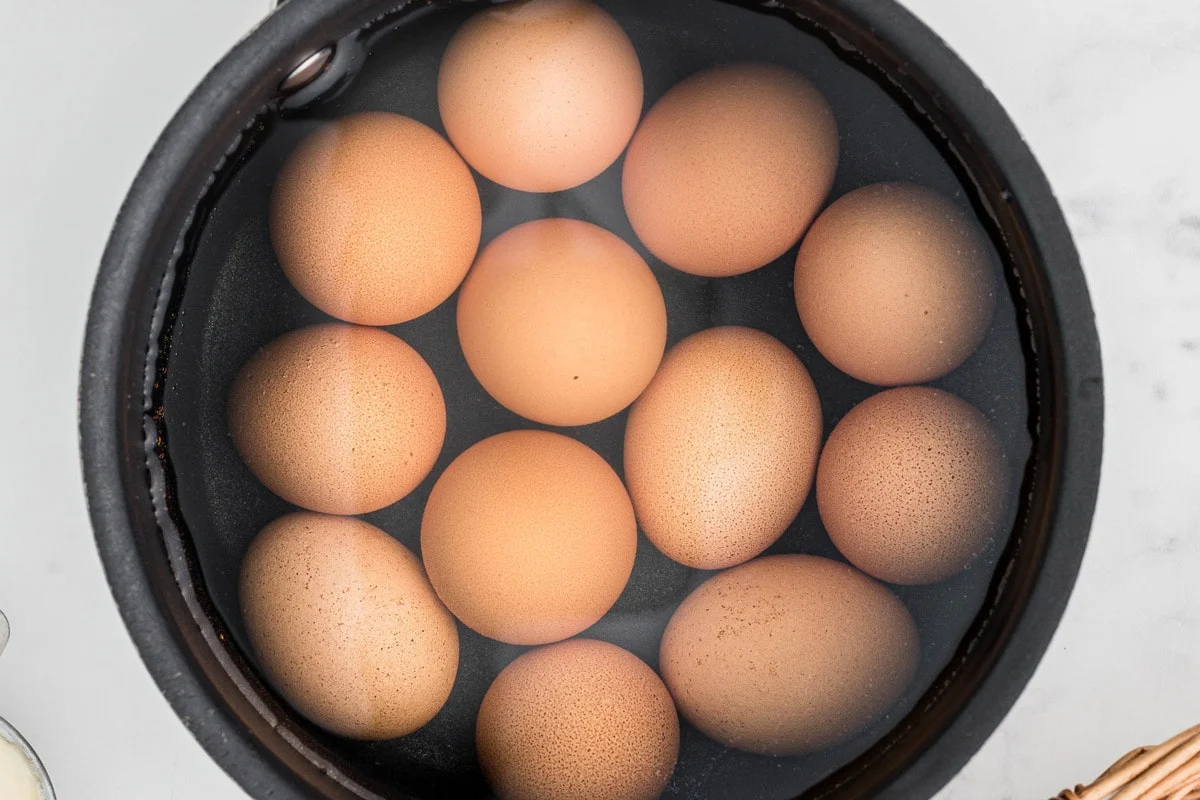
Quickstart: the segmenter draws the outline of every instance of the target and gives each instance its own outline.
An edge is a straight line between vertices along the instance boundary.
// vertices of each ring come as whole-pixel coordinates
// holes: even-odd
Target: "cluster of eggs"
[[[444,55],[437,83],[445,134],[396,113],[361,113],[332,122],[301,143],[277,177],[270,210],[272,242],[285,275],[307,300],[339,321],[286,333],[256,353],[237,375],[229,400],[231,440],[263,485],[301,509],[271,522],[243,559],[241,601],[250,641],[278,691],[315,723],[344,736],[377,740],[406,735],[432,720],[452,692],[460,657],[456,620],[486,637],[531,648],[501,671],[483,699],[476,726],[477,757],[491,786],[503,798],[654,798],[665,789],[679,752],[679,712],[703,733],[731,747],[777,756],[817,750],[846,739],[883,715],[913,678],[919,659],[917,630],[907,609],[885,584],[938,582],[965,568],[995,534],[1007,493],[1004,454],[984,414],[946,392],[919,386],[960,366],[985,336],[997,289],[981,234],[953,202],[917,185],[879,183],[852,191],[823,210],[839,160],[835,116],[817,89],[793,71],[765,64],[731,64],[692,74],[642,114],[643,86],[637,53],[616,20],[587,0],[528,0],[484,9],[461,26]],[[561,192],[595,178],[625,153],[621,188],[628,219],[644,247],[669,267],[714,279],[745,273],[778,259],[801,240],[793,287],[800,320],[820,353],[852,377],[887,388],[846,414],[825,443],[818,390],[794,351],[767,334],[743,326],[704,329],[666,350],[668,310],[653,272],[636,250],[615,234],[582,220],[542,219],[516,226],[479,251],[483,210],[471,169],[514,191]],[[568,435],[517,429],[476,442],[437,476],[421,522],[419,557],[380,529],[356,517],[402,500],[430,474],[443,446],[448,416],[437,377],[416,349],[379,327],[414,320],[457,292],[458,339],[473,375],[498,404],[546,426],[585,426],[627,409],[623,478],[601,456]],[[614,644],[576,637],[607,614],[630,578],[640,529],[664,555],[690,567],[718,571],[676,609],[662,638],[658,671]],[[761,555],[793,522],[814,484],[821,520],[849,565],[809,555]]]

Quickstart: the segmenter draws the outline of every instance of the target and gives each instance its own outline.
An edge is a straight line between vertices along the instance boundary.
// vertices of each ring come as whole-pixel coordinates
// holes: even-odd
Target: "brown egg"
[[[247,634],[272,682],[293,706],[318,725],[342,736],[374,740],[404,736],[429,722],[446,702],[456,679],[460,643],[454,620],[436,596],[414,554],[383,531],[358,519],[295,511],[267,525],[249,547],[241,569],[240,594]]]
[[[653,800],[662,794],[674,769],[679,749],[679,722],[669,693],[654,671],[634,655],[614,645],[596,640],[576,639],[532,650],[517,658],[498,675],[485,696],[478,716],[476,739],[480,764],[489,783],[501,800]]]
[[[927,387],[905,387],[877,393],[851,410],[835,427],[822,454],[817,475],[817,498],[821,517],[833,542],[851,563],[877,578],[899,584],[923,584],[941,581],[961,571],[989,545],[1004,515],[1008,488],[1006,456],[987,418],[968,403],[948,393]]]
[[[936,379],[961,365],[981,343],[992,319],[997,285],[982,233],[958,206],[930,189],[904,183],[880,183],[855,190],[837,200],[817,219],[801,246],[795,268],[794,290],[801,321],[816,347],[835,367],[864,382],[887,386],[920,383]]]
[[[317,308],[339,319],[367,325],[390,325],[419,317],[439,305],[453,293],[469,269],[479,246],[482,216],[479,194],[469,170],[455,151],[439,134],[417,121],[396,114],[373,112],[345,117],[314,132],[296,148],[281,171],[274,188],[270,208],[271,239],[283,270],[296,289]]]
[[[666,342],[667,320],[663,295],[652,272],[636,251],[616,235],[589,223],[568,219],[542,219],[520,225],[501,235],[484,249],[464,284],[458,300],[458,331],[465,358],[482,386],[504,406],[525,417],[545,424],[569,426],[589,424],[611,416],[631,404],[649,383],[661,361]]]
[[[706,735],[728,746],[763,754],[779,756],[818,751],[844,741],[883,716],[913,679],[919,659],[918,632],[908,611],[892,592],[847,565],[814,556],[789,554],[763,557],[717,575],[700,586],[677,608],[664,634],[660,651],[660,670],[681,714]]]
[[[494,6],[476,13],[456,33],[443,56],[438,79],[438,104],[446,133],[469,164],[489,179],[510,188],[532,192],[553,192],[572,188],[597,176],[618,159],[636,128],[643,102],[642,74],[637,55],[627,35],[610,15],[588,0],[531,0]]]
[[[238,373],[229,396],[229,422],[233,443],[254,475],[270,490],[297,506],[326,513],[357,514],[381,509],[408,495],[430,472],[441,450],[446,430],[446,414],[442,393],[433,372],[419,354],[399,338],[377,329],[333,323],[313,326],[284,334],[256,353]]]
[[[526,430],[497,434],[471,447],[450,464],[435,485],[425,509],[421,532],[422,556],[432,584],[447,607],[467,626],[486,636],[514,645],[544,644],[567,638],[591,626],[608,611],[627,583],[634,561],[637,533],[632,506],[619,477],[601,457],[581,443],[558,434]]]
[[[816,216],[832,186],[838,159],[838,133],[832,111],[818,90],[798,74],[778,66],[763,64],[730,64],[696,73],[671,89],[651,109],[632,140],[624,163],[623,196],[628,217],[639,238],[656,257],[683,272],[712,277],[738,275],[761,267],[784,255],[798,240]]]
[[[740,326],[704,330],[683,340],[668,352],[656,377],[629,413],[624,446],[625,475],[642,530],[665,555],[700,570],[725,568],[753,558],[779,538],[799,512],[811,485],[822,437],[822,416],[817,392],[804,366],[786,346],[765,333]]]

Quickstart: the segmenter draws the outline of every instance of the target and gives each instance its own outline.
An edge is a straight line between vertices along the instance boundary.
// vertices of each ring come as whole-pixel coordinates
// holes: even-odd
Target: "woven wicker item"
[[[1065,790],[1054,800],[1200,800],[1200,726],[1196,726],[1155,747],[1141,747],[1127,754],[1089,786],[1076,786],[1074,790]]]

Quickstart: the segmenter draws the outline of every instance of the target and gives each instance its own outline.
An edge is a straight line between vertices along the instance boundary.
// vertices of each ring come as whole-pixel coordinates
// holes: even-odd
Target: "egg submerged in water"
[[[414,554],[379,528],[357,519],[296,511],[267,525],[252,543],[241,568],[240,597],[248,635],[270,677],[287,700],[312,721],[339,735],[376,741],[403,736],[427,724],[448,699],[458,670],[459,640],[454,620],[435,594]]]
[[[641,115],[644,84],[639,59],[627,35],[611,16],[589,0],[518,0],[495,5],[475,14],[456,33],[443,56],[438,77],[438,107],[449,138],[470,165],[495,183],[526,192],[558,192],[591,180],[613,164],[628,144]]]
[[[421,553],[431,582],[444,603],[464,624],[487,637],[511,644],[544,644],[573,636],[595,623],[611,608],[630,578],[637,546],[637,529],[632,506],[620,479],[604,459],[582,443],[556,433],[525,430],[498,434],[475,444],[453,461],[438,479],[426,505],[421,525]]]
[[[634,401],[653,377],[662,358],[667,336],[667,312],[659,285],[643,258],[621,238],[593,224],[572,219],[543,219],[522,224],[502,234],[485,248],[462,286],[457,305],[457,328],[464,355],[479,383],[502,405],[529,419],[550,425],[571,426],[590,424],[614,415]]]
[[[879,718],[894,704],[915,674],[919,658],[918,634],[910,613],[889,589],[845,564],[810,555],[776,555],[759,558],[714,576],[694,591],[675,611],[662,638],[659,669],[683,716],[708,736],[728,746],[766,755],[793,755],[821,750],[846,740]]]
[[[982,342],[994,313],[997,284],[981,230],[956,204],[930,189],[900,182],[868,185],[842,196],[821,214],[802,243],[795,263],[794,292],[800,320],[817,349],[839,369],[861,381],[886,386],[922,383],[944,376],[964,363]]]
[[[807,79],[785,68],[760,62],[721,65],[695,74],[675,86],[650,109],[630,144],[623,167],[623,201],[630,222],[639,239],[658,258],[682,272],[709,277],[728,277],[761,268],[783,255],[796,243],[817,214],[833,184],[839,153],[837,125],[827,101]]]
[[[344,117],[315,131],[296,148],[281,171],[272,192],[270,211],[271,239],[283,271],[301,295],[323,311],[341,320],[366,325],[388,325],[407,321],[427,313],[447,299],[459,285],[477,253],[482,225],[482,210],[478,191],[467,166],[445,139],[424,124],[398,114],[369,112]]]
[[[630,411],[624,439],[625,476],[641,528],[658,549],[673,560],[702,570],[731,567],[758,555],[780,537],[799,512],[811,486],[822,436],[822,414],[816,389],[806,369],[792,351],[770,335],[747,327],[708,328],[683,340],[668,352],[657,375]]]
[[[944,580],[963,570],[981,554],[998,530],[1006,504],[1009,471],[1003,449],[987,418],[970,404],[949,393],[929,387],[903,387],[878,393],[852,409],[836,426],[826,444],[819,463],[816,492],[821,518],[834,544],[850,562],[876,578],[898,584],[926,584]]]
[[[660,796],[672,775],[680,747],[678,718],[669,693],[656,673],[637,657],[616,645],[589,639],[576,639],[528,651],[506,667],[487,690],[478,717],[475,736],[481,766],[490,785],[502,800],[654,800]]]
[[[429,474],[441,450],[446,430],[446,409],[439,383],[425,360],[406,342],[381,329],[331,323],[291,331],[269,343],[245,364],[236,377],[228,400],[228,417],[232,441],[250,470],[266,487],[289,502],[314,511],[337,514],[370,513],[404,498]]]

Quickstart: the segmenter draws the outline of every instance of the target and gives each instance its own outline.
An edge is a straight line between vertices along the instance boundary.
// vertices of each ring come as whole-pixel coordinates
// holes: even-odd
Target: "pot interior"
[[[490,797],[474,753],[474,721],[482,696],[501,669],[526,649],[485,638],[460,624],[461,660],[452,696],[433,721],[408,737],[366,743],[329,734],[294,711],[273,691],[247,638],[238,601],[239,564],[257,531],[294,508],[262,487],[243,463],[229,437],[225,405],[235,374],[252,355],[277,335],[330,319],[295,291],[277,264],[268,229],[268,201],[275,176],[298,142],[325,122],[356,112],[378,110],[402,113],[442,132],[436,97],[438,63],[449,39],[479,3],[445,3],[393,11],[360,31],[344,31],[325,95],[297,97],[265,107],[225,165],[195,217],[163,310],[157,353],[165,377],[153,392],[157,432],[148,445],[166,471],[156,499],[175,574],[197,622],[214,633],[224,667],[309,760],[331,764],[346,791],[365,797]],[[598,0],[626,30],[642,62],[646,109],[676,82],[702,68],[732,61],[764,61],[794,68],[819,88],[832,106],[839,128],[841,157],[830,199],[879,181],[909,181],[934,189],[966,210],[988,234],[989,255],[1000,290],[994,318],[982,345],[963,366],[931,384],[963,398],[985,414],[999,436],[1012,473],[1002,532],[967,570],[933,586],[891,586],[915,618],[921,644],[919,673],[887,715],[845,743],[818,753],[782,758],[759,756],[722,746],[683,721],[679,763],[665,798],[781,798],[843,792],[873,769],[881,779],[897,766],[885,757],[903,737],[934,737],[947,717],[930,710],[975,656],[969,656],[1003,590],[998,574],[1033,575],[1037,558],[1017,545],[1045,521],[1028,513],[1035,500],[1039,442],[1054,426],[1036,389],[1040,373],[1025,292],[1036,269],[1036,254],[1008,229],[1018,220],[991,216],[1002,191],[970,151],[950,147],[962,132],[948,135],[863,52],[846,44],[864,37],[836,28],[846,21],[818,11],[807,17],[771,2],[768,8],[706,0]],[[668,311],[668,348],[695,331],[719,325],[745,325],[767,332],[792,348],[809,371],[820,394],[826,436],[852,407],[880,390],[840,372],[819,354],[799,323],[791,286],[796,247],[765,268],[732,278],[704,279],[669,268],[640,243],[623,211],[620,160],[597,178],[571,190],[543,195],[511,191],[475,174],[484,209],[482,246],[519,223],[545,217],[579,218],[613,231],[640,252],[661,285]],[[435,480],[454,458],[483,437],[518,428],[547,428],[520,418],[494,401],[474,378],[458,345],[454,297],[423,317],[387,328],[419,351],[439,378],[450,422],[442,452],[432,472],[410,496],[365,518],[419,554],[421,514]],[[674,609],[711,574],[670,561],[640,534],[633,576],[611,612],[583,635],[616,643],[656,667],[659,639]],[[843,560],[824,530],[811,492],[799,515],[767,553],[808,553]],[[601,454],[620,475],[626,411],[606,420],[566,431]]]

